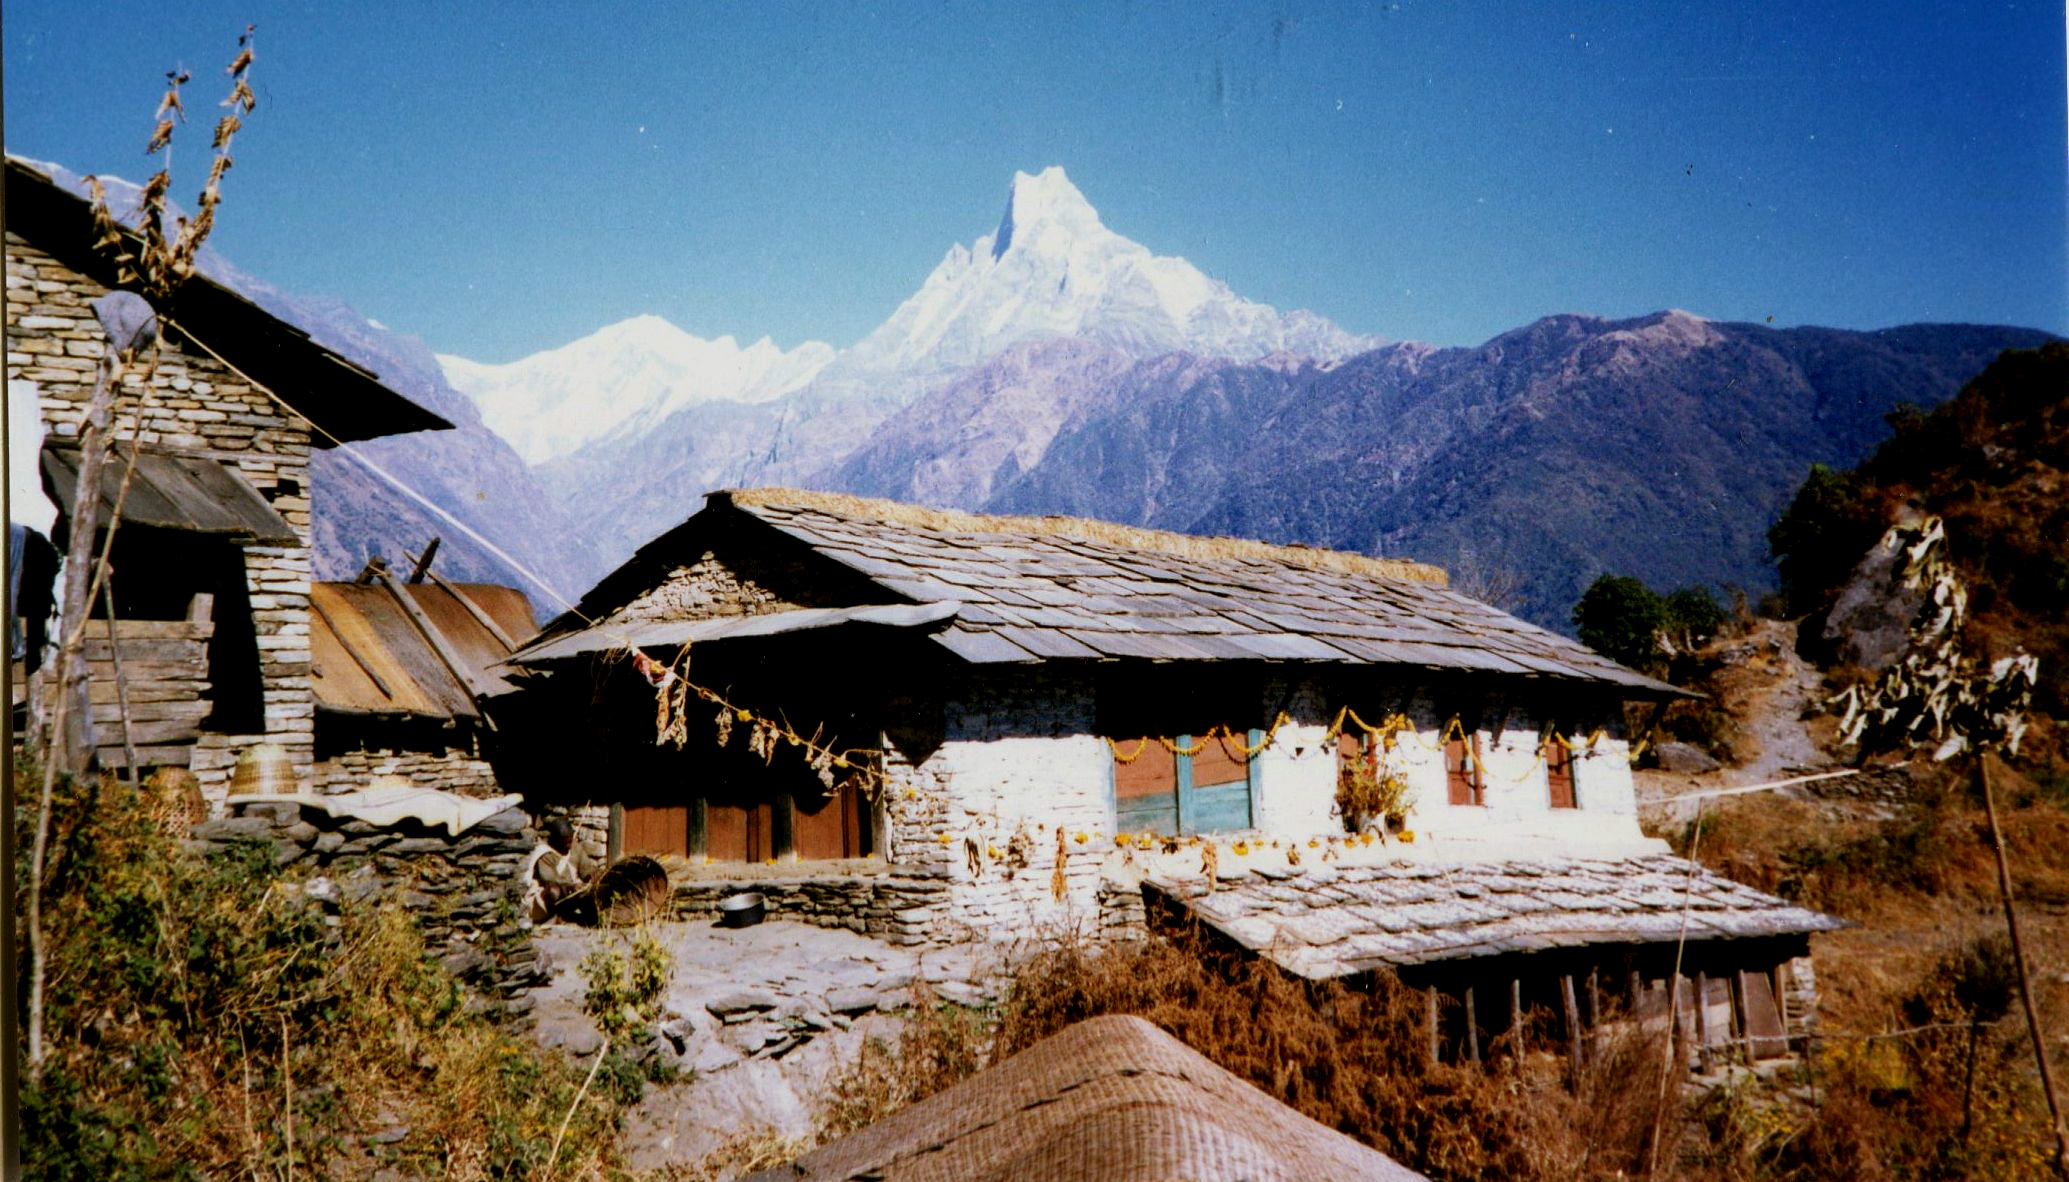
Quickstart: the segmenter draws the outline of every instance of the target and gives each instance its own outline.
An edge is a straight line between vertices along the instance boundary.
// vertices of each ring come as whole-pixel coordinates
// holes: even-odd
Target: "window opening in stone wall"
[[[1180,749],[1175,751],[1157,737],[1114,740],[1113,766],[1116,832],[1128,833],[1192,834],[1241,831],[1254,826],[1255,771],[1252,759],[1239,744],[1226,737],[1199,738],[1182,734],[1171,741]],[[1252,747],[1262,739],[1261,732],[1252,730],[1245,741]]]

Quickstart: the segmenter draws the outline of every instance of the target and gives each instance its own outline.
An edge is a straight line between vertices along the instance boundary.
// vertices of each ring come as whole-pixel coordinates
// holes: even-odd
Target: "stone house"
[[[573,810],[609,852],[673,855],[679,908],[704,912],[724,893],[752,886],[780,913],[911,942],[1019,938],[1046,928],[1104,929],[1189,915],[1253,951],[1305,949],[1276,957],[1292,971],[1334,977],[1393,967],[1447,999],[1450,1046],[1477,1054],[1513,999],[1519,1014],[1578,986],[1588,999],[1621,998],[1674,975],[1668,951],[1695,944],[1683,990],[1727,989],[1727,1007],[1706,1030],[1767,1035],[1793,992],[1798,1028],[1808,1011],[1807,935],[1834,922],[1703,873],[1639,830],[1622,706],[1684,693],[1447,588],[1443,571],[1414,563],[1057,518],[989,518],[829,494],[763,489],[711,493],[703,510],[645,547],[510,659],[520,688],[492,704],[506,732],[545,738],[504,786]]]
[[[310,449],[451,424],[382,384],[379,379],[230,289],[197,274],[160,308],[161,346],[154,369],[126,374],[118,394],[115,439],[139,441],[135,473],[113,549],[113,615],[98,603],[88,629],[96,743],[103,766],[120,766],[134,748],[138,768],[190,767],[212,799],[220,799],[240,749],[265,741],[285,749],[298,787],[307,790],[314,761],[314,702],[310,663],[311,522]],[[59,510],[54,531],[60,540],[76,498],[77,440],[106,338],[89,305],[117,284],[115,266],[98,250],[88,202],[27,161],[6,160],[6,353],[9,402],[40,408],[43,488]],[[126,736],[117,722],[116,662],[132,709]],[[101,489],[104,519],[112,513],[125,458]],[[22,663],[33,688],[42,651],[29,651]]]

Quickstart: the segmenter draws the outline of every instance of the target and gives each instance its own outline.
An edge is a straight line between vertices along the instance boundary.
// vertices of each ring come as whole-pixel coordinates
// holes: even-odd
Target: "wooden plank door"
[[[626,855],[641,854],[657,857],[668,854],[687,856],[689,849],[689,807],[685,805],[656,806],[652,805],[628,806],[623,809],[623,851]]]

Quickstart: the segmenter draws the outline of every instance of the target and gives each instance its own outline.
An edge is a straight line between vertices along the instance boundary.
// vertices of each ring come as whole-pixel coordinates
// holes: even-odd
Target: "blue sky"
[[[163,70],[184,63],[195,122],[176,143],[174,196],[191,200],[236,31],[257,20],[259,109],[240,138],[214,245],[246,269],[298,294],[334,296],[442,351],[504,361],[648,311],[698,334],[854,343],[910,293],[950,246],[991,228],[1014,170],[1062,163],[1111,227],[1161,253],[1182,255],[1253,300],[1312,309],[1358,332],[1469,344],[1551,312],[1629,315],[1674,306],[1719,318],[1867,328],[1928,319],[2012,323],[2069,332],[2063,9],[2051,4],[1475,4],[1469,3],[1004,5],[182,3],[9,0],[3,19],[7,150],[136,178]]]

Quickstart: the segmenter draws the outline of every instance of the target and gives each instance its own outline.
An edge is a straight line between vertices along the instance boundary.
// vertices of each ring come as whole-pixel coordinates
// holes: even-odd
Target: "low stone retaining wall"
[[[271,843],[278,864],[304,866],[329,883],[311,882],[307,892],[330,907],[390,898],[418,920],[427,946],[452,973],[489,994],[509,998],[546,979],[546,970],[519,920],[524,859],[538,840],[524,811],[507,808],[457,835],[409,819],[392,826],[377,826],[288,800],[238,801],[229,816],[195,825],[190,834],[197,843],[220,846],[248,840]]]
[[[672,889],[672,908],[678,919],[717,918],[720,899],[746,890],[763,894],[768,915],[825,927],[842,928],[875,936],[895,945],[946,944],[963,935],[950,920],[950,884],[942,881],[871,875],[853,875],[784,879],[770,878],[677,882]]]
[[[317,761],[312,768],[312,789],[319,794],[333,794],[364,789],[377,776],[400,776],[415,785],[484,799],[501,792],[493,768],[488,762],[463,749],[451,748],[439,753],[417,751],[369,750],[342,752]]]

